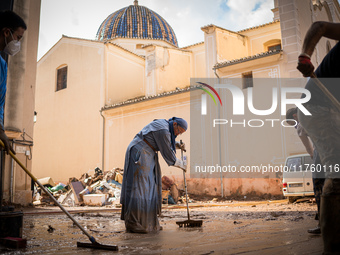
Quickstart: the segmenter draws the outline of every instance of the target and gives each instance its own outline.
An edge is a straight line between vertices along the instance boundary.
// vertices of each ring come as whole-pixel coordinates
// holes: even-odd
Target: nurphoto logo
[[[201,103],[202,115],[206,115],[207,113],[207,96],[206,94],[202,94],[201,99]],[[219,95],[215,89],[211,86],[205,83],[201,82],[196,82],[199,84],[208,88],[215,93],[215,94],[219,100],[221,107],[222,105],[222,101]],[[196,87],[202,90],[208,94],[213,100],[215,104],[216,106],[217,104],[217,103],[213,95],[206,89],[202,87]]]
[[[232,114],[235,116],[245,116],[245,101],[246,101],[249,112],[254,115],[259,116],[267,116],[273,114],[280,105],[280,113],[282,116],[286,116],[287,105],[293,105],[306,115],[312,115],[303,105],[309,101],[311,97],[311,93],[307,89],[299,87],[283,87],[279,88],[275,87],[272,88],[272,103],[269,109],[256,109],[254,105],[254,97],[253,88],[249,87],[245,89],[242,89],[232,84],[215,84],[215,87],[202,82],[195,82],[202,85],[197,87],[205,92],[201,96],[201,115],[207,115],[208,104],[207,103],[207,94],[212,98],[216,106],[218,105],[212,93],[203,87],[205,87],[211,90],[219,100],[221,107],[223,106],[220,94],[227,91],[231,93],[232,99]],[[230,124],[231,126],[239,125],[246,126],[247,123],[249,127],[262,127],[267,121],[273,128],[275,122],[280,121],[282,126],[287,127],[293,127],[290,125],[285,125],[286,121],[290,121],[295,122],[295,127],[297,124],[296,120],[292,119],[286,119],[282,120],[278,119],[251,119],[247,120],[245,119],[241,122],[236,122],[231,119],[230,120],[217,118],[213,118],[213,126]],[[289,98],[287,94],[294,94],[298,95],[305,94],[305,97],[301,98]],[[247,97],[247,101],[245,100],[245,93]],[[223,107],[228,107],[226,103]],[[219,89],[220,95],[216,90]]]

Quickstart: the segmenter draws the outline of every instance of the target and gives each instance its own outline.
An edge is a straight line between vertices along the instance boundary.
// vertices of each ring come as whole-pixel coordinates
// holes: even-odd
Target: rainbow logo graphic
[[[207,101],[206,94],[202,94],[202,98],[201,113],[202,115],[206,115],[207,113]],[[205,83],[201,82],[197,82],[197,83],[210,89],[217,97],[219,101],[221,106],[222,106],[222,102],[220,97],[216,90],[211,86]],[[213,100],[216,106],[217,104],[215,98],[212,93],[203,87],[196,87],[202,90],[208,94]]]

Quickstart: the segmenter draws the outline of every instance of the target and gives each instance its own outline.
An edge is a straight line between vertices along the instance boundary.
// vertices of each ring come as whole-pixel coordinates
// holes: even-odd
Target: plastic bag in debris
[[[56,192],[56,191],[64,189],[66,185],[62,183],[59,183],[59,184],[55,186],[50,189],[52,192]]]

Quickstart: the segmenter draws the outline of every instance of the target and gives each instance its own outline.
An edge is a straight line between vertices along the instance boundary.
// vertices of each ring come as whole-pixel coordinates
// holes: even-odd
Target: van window
[[[286,165],[288,168],[290,172],[292,172],[299,171],[300,169],[302,159],[301,157],[297,157],[295,158],[291,158],[287,159],[287,161]]]

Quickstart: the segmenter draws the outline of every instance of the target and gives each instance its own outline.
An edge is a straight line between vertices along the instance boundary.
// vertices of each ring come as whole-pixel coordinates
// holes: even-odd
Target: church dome
[[[172,28],[160,15],[153,11],[143,6],[138,5],[138,1],[135,0],[133,5],[123,8],[113,13],[106,18],[102,23],[98,30],[96,37],[97,40],[107,40],[117,38],[130,38],[153,39],[159,39],[164,40],[178,47],[178,44],[176,36]]]

